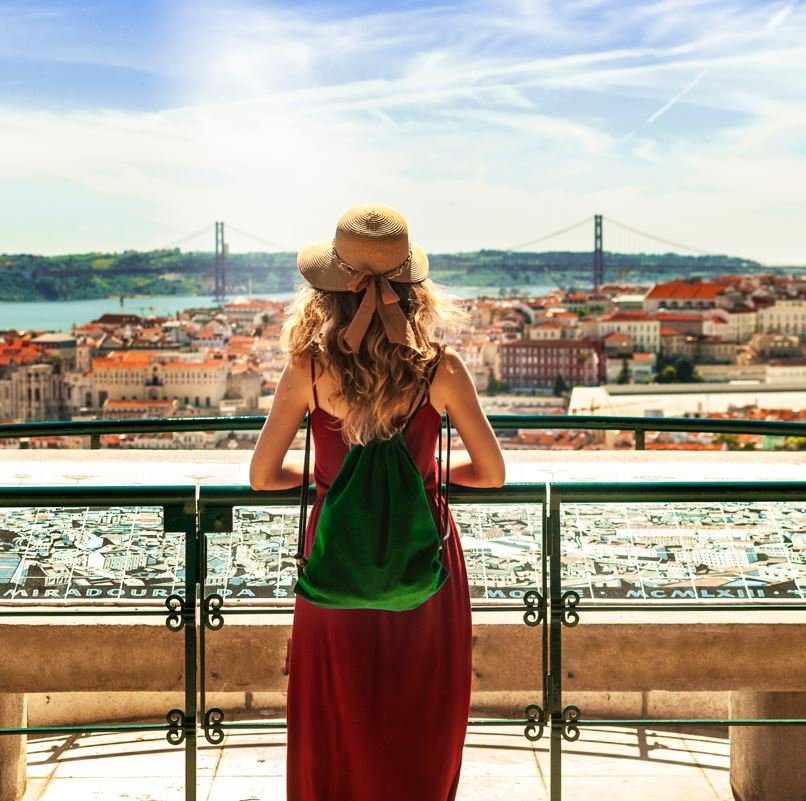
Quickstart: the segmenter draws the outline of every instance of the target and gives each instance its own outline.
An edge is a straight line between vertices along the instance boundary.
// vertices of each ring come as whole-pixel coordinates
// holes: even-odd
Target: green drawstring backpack
[[[307,510],[310,439],[310,415],[308,421],[300,510],[299,549],[295,557],[300,571],[294,592],[300,597],[320,607],[339,609],[373,609],[405,612],[420,606],[442,587],[449,575],[441,560],[443,543],[448,533],[448,490],[450,463],[450,420],[447,425],[445,488],[442,492],[442,427],[439,434],[437,525],[428,500],[422,477],[406,447],[403,434],[413,416],[410,410],[405,427],[387,440],[373,440],[365,445],[352,446],[324,500],[308,560],[303,557]]]

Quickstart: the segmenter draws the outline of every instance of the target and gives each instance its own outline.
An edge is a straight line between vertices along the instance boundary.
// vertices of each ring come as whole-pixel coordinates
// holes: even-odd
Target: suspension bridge
[[[651,233],[601,214],[595,215],[500,250],[502,267],[513,272],[519,268],[534,269],[534,263],[525,268],[525,257],[540,254],[539,267],[550,281],[562,289],[568,288],[565,273],[569,265],[568,255],[572,253],[575,275],[584,264],[593,288],[602,286],[608,278],[619,283],[633,271],[624,266],[624,255],[652,256],[653,267],[662,267],[665,259],[672,267],[675,256],[719,258],[723,255]],[[294,249],[228,223],[217,221],[208,224],[167,245],[159,250],[171,250],[212,238],[214,245],[211,264],[215,298],[224,299],[228,291],[227,260],[233,238],[239,252],[255,252],[258,245],[263,252],[288,253]],[[755,262],[738,260],[748,266],[758,266]],[[206,252],[208,248],[200,248],[198,252]]]

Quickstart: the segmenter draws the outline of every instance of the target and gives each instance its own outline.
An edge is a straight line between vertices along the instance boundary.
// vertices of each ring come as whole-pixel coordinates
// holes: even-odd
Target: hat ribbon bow
[[[365,290],[365,294],[353,319],[345,332],[345,340],[351,351],[357,352],[372,320],[373,314],[377,313],[389,341],[396,344],[405,345],[415,350],[419,349],[412,327],[400,305],[400,299],[385,276],[366,271],[356,274],[347,285],[349,290],[356,293]]]

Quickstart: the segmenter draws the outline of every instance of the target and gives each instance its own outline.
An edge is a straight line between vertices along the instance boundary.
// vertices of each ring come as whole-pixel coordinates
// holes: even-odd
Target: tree
[[[756,450],[756,442],[748,441],[740,443],[738,435],[731,433],[718,434],[714,439],[715,442],[724,444],[729,451],[737,451],[739,450],[752,451]]]
[[[617,384],[627,384],[631,383],[632,377],[632,373],[629,367],[629,363],[627,358],[622,359],[622,366],[620,371],[617,376],[616,381]]]
[[[660,358],[657,365],[658,372],[656,378],[656,383],[693,383],[702,382],[704,379],[696,370],[694,365],[689,358],[677,356],[670,359]]]
[[[492,394],[505,393],[509,392],[509,387],[508,383],[495,377],[494,371],[490,368],[487,389],[487,394]]]
[[[676,372],[676,381],[680,383],[691,383],[697,380],[696,376],[697,376],[694,365],[690,360],[684,357],[681,357],[677,359],[675,366]],[[701,382],[701,377],[698,378]]]
[[[556,377],[553,390],[553,394],[558,397],[568,393],[571,389],[564,379],[562,375],[558,373]]]
[[[672,365],[666,365],[658,375],[657,380],[658,383],[674,383],[677,378],[676,368]]]

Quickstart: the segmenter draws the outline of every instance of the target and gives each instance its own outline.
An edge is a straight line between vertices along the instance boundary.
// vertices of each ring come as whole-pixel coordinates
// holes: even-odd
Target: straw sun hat
[[[402,215],[391,208],[379,205],[362,205],[350,209],[338,220],[334,239],[308,245],[298,252],[297,263],[300,273],[314,287],[322,290],[364,292],[364,296],[357,312],[345,334],[345,340],[353,351],[357,351],[373,317],[377,312],[389,341],[418,349],[412,329],[399,303],[399,297],[388,282],[419,283],[428,275],[428,259],[424,250],[409,240],[407,224]]]

